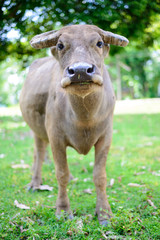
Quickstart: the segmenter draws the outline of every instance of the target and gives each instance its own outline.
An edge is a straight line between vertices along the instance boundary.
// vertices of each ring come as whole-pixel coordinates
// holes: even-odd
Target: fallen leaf
[[[144,170],[143,172],[138,172],[133,174],[136,176],[140,175],[145,174]]]
[[[139,217],[138,220],[141,224],[142,222],[142,221]]]
[[[56,206],[54,206],[42,205],[42,206],[47,208],[56,209]]]
[[[159,176],[160,176],[160,173],[158,173],[154,171],[153,170],[152,175]]]
[[[111,188],[114,184],[115,180],[112,178],[111,179],[109,185]]]
[[[13,164],[11,167],[14,169],[18,169],[19,168],[24,169],[29,168],[31,167],[27,164],[20,163],[22,164]]]
[[[134,234],[137,235],[137,231],[134,231]]]
[[[158,213],[155,212],[150,213],[154,216]]]
[[[123,206],[120,206],[117,208],[122,209],[123,209]],[[127,200],[128,200],[128,199],[127,198]]]
[[[20,232],[22,233],[26,231],[27,231],[27,229],[23,229],[23,226],[20,226]]]
[[[121,151],[124,151],[125,149],[125,147],[121,146],[116,147]]]
[[[69,177],[69,181],[71,181],[75,178],[74,177],[70,172]]]
[[[13,222],[9,221],[9,222],[12,226],[16,226],[15,225]]]
[[[152,206],[154,209],[158,209],[157,208],[154,204],[150,199],[147,199],[147,201],[151,207]]]
[[[27,216],[26,218],[27,220],[28,221],[32,223],[35,223],[32,219]]]
[[[128,183],[128,186],[133,187],[144,187],[146,185],[142,185],[135,183]]]
[[[88,173],[88,171],[85,166],[83,166],[82,171],[83,172]]]
[[[82,181],[86,182],[91,180],[91,178],[86,178]]]
[[[148,198],[151,199],[154,197],[151,195],[147,195]]]
[[[18,216],[20,216],[20,212],[18,213],[14,216],[10,219],[14,219]]]
[[[72,182],[77,182],[78,180],[78,178],[73,178]]]
[[[106,239],[110,239],[104,234],[106,233],[102,232],[102,236]]]
[[[117,129],[113,129],[113,134],[119,133],[118,132],[118,130]]]
[[[115,233],[111,231],[108,231],[105,233],[107,236],[112,235]]]
[[[68,230],[67,233],[67,235],[72,236],[73,234],[74,233],[70,230]]]
[[[148,142],[144,145],[147,146],[152,146],[153,144],[153,142]]]
[[[79,221],[78,219],[76,223],[78,230],[82,231],[83,226],[83,222],[82,219],[79,219]]]
[[[115,240],[113,239],[117,240],[115,239],[120,239],[123,240],[121,239],[125,240],[126,238],[120,235],[114,235],[114,233],[110,231],[107,231],[105,234],[103,231],[101,232],[104,238],[110,240]]]
[[[122,181],[122,177],[120,175],[118,178],[118,182],[121,182]]]
[[[111,193],[116,194],[118,192],[114,191],[111,191]]]
[[[144,195],[145,194],[149,191],[151,190],[147,188],[146,188],[141,191]]]
[[[142,208],[145,209],[149,206],[146,205]]]
[[[48,195],[48,198],[50,198],[54,197],[54,195]]]
[[[153,144],[153,142],[148,142],[146,143],[137,145],[137,147],[142,148],[140,147],[152,146]]]
[[[141,166],[141,169],[146,169],[146,166]]]
[[[90,162],[89,165],[92,166],[94,165],[94,162]]]
[[[87,215],[86,216],[86,220],[87,218],[90,222],[93,218],[94,217],[90,214],[89,214]]]
[[[17,202],[19,201],[15,200],[14,203],[15,206],[21,209],[25,209],[26,210],[31,208],[23,204]]]
[[[87,190],[86,188],[83,192],[88,194],[92,194],[92,191],[89,187]]]
[[[38,189],[37,187],[36,189],[44,191],[45,190],[50,191],[54,190],[52,189],[54,188],[47,185],[40,185]]]

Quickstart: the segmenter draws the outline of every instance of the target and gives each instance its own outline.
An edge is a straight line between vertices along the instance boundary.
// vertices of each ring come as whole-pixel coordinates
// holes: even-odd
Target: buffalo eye
[[[58,50],[62,50],[64,47],[65,46],[61,43],[57,43],[59,44],[57,46]]]
[[[102,48],[104,44],[102,41],[98,41],[96,45],[97,47]]]

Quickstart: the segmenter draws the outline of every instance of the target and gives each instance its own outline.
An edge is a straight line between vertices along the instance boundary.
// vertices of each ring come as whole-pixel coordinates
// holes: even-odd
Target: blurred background
[[[66,0],[59,0],[55,1],[49,0],[1,0],[0,3],[0,106],[9,106],[18,103],[19,96],[21,88],[28,70],[29,66],[34,59],[50,55],[50,49],[36,50],[30,47],[29,42],[34,35],[55,29],[58,29],[65,25],[72,24],[94,24],[101,28],[124,36],[128,38],[130,42],[126,48],[111,46],[110,55],[105,61],[110,74],[116,94],[118,100],[125,99],[152,98],[156,98],[160,97],[160,0],[142,0],[138,1],[134,0]]]

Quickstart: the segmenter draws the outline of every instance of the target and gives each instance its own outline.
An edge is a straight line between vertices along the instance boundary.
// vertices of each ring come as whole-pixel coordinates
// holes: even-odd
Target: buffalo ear
[[[58,55],[56,46],[54,46],[50,48],[51,52],[52,55],[57,59],[58,59]]]
[[[110,44],[106,44],[105,42],[104,46],[105,44],[104,51],[104,57],[108,57],[110,49]]]
[[[30,43],[32,47],[37,49],[48,48],[56,45],[59,37],[60,35],[59,31],[55,30],[53,30],[51,31],[37,35],[32,38],[30,42]]]

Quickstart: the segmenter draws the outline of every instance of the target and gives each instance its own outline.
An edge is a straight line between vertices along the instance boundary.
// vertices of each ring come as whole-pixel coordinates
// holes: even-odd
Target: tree
[[[133,69],[129,73],[122,70],[122,88],[133,89],[133,97],[139,97],[148,96],[152,97],[156,96],[157,88],[160,77],[159,67],[159,63],[155,57],[153,57],[154,51],[160,48],[160,0],[140,0],[142,1],[133,0],[57,0],[0,0],[0,7],[0,74],[0,104],[9,104],[18,99],[19,92],[22,82],[21,80],[16,84],[7,80],[9,75],[14,70],[13,74],[17,71],[18,78],[20,74],[35,58],[45,56],[48,50],[44,49],[39,51],[32,48],[29,43],[30,39],[37,34],[59,28],[68,24],[77,24],[81,23],[94,24],[103,29],[126,36],[131,41],[127,48],[111,47],[110,55],[117,54],[122,51],[120,60],[130,66]],[[110,68],[112,77],[116,79],[117,73],[115,72],[116,68],[116,62],[114,58],[109,57],[109,63],[115,66]],[[9,36],[12,31],[16,31],[18,37],[11,39]]]
[[[154,48],[139,50],[129,46],[128,47],[125,52],[123,52],[120,56],[119,62],[121,67],[120,72],[121,70],[121,78],[122,86],[121,84],[123,96],[123,98],[129,97],[130,98],[157,97],[158,95],[158,91],[157,93],[159,82],[160,84],[160,50],[156,52]],[[118,92],[116,81],[117,77],[116,64],[117,60],[114,56],[107,59],[106,62],[109,67],[108,68],[109,71],[113,82],[116,93]],[[127,70],[128,66],[132,70],[130,71]]]
[[[0,106],[7,105],[15,104],[19,101],[19,97],[22,86],[23,80],[26,75],[26,70],[22,70],[20,66],[21,66],[21,61],[19,60],[15,61],[15,59],[11,58],[7,58],[6,60],[0,63]]]
[[[29,41],[34,35],[43,32],[48,31],[63,25],[83,23],[94,24],[106,30],[109,30],[127,37],[132,41],[133,39],[139,45],[138,41],[139,39],[144,46],[150,46],[153,44],[153,40],[159,36],[150,31],[150,35],[146,30],[151,26],[154,17],[160,13],[160,1],[156,0],[152,1],[148,0],[143,0],[139,1],[135,0],[130,1],[128,0],[82,0],[84,1],[76,0],[22,0],[1,0],[0,5],[0,49],[1,53],[0,58],[1,61],[6,58],[6,53],[11,54],[17,58],[22,58],[26,60],[28,56],[33,55],[38,52],[29,46],[30,45],[24,43]],[[7,38],[7,34],[11,29],[15,29],[18,31],[19,35],[16,40],[12,41]],[[119,48],[112,48],[112,54],[121,49]]]

